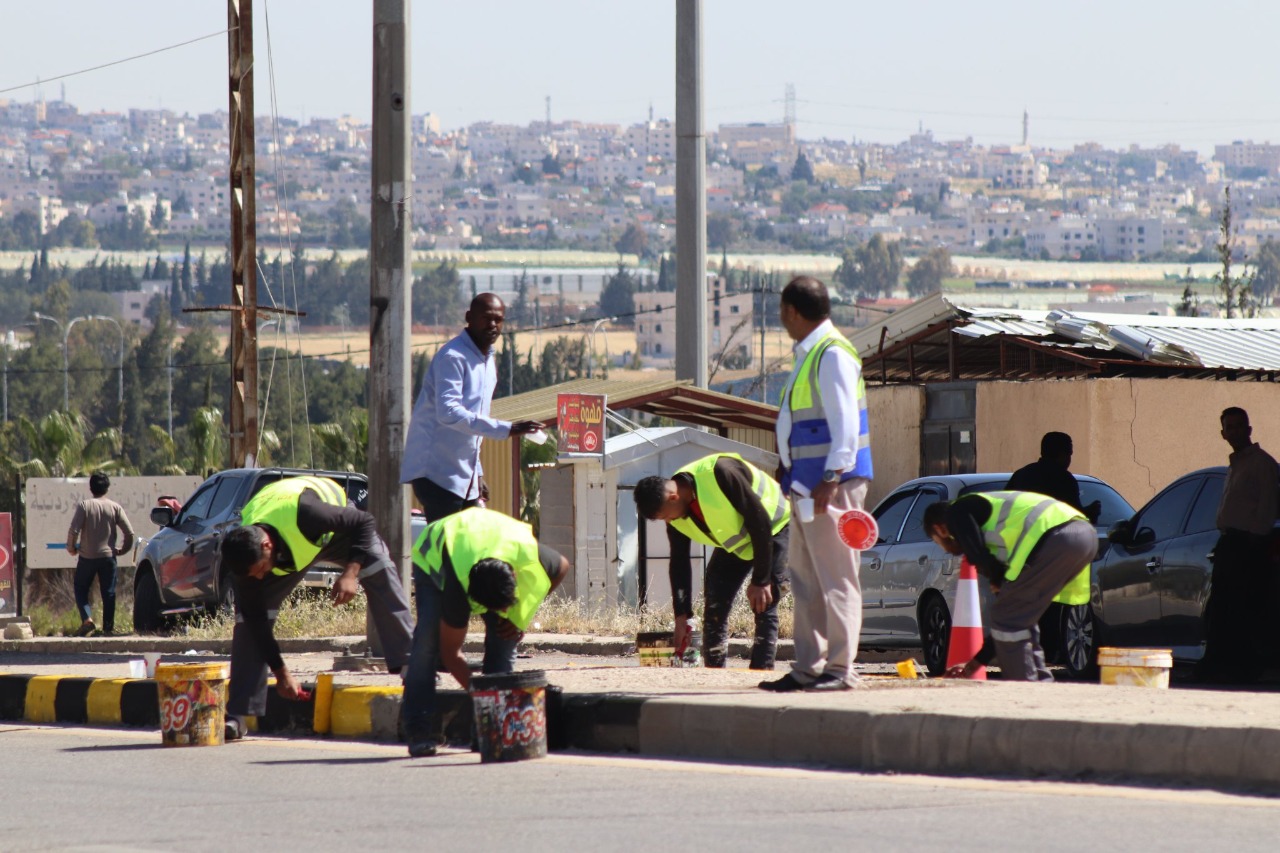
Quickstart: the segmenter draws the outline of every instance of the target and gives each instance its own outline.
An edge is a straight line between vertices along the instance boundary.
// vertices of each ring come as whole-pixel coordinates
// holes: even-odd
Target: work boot
[[[433,739],[411,740],[408,745],[408,753],[411,758],[430,757],[436,755],[438,750],[438,743]]]
[[[228,716],[225,721],[224,732],[224,742],[230,742],[242,739],[244,737],[247,728],[242,720],[238,717]]]
[[[90,619],[83,622],[75,632],[73,636],[80,637],[87,637],[95,631],[96,627],[94,622]]]

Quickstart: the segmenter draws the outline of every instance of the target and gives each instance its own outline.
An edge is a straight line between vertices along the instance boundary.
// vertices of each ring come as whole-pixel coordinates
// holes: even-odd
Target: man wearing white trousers
[[[840,540],[836,521],[842,512],[863,507],[872,471],[865,387],[858,353],[830,321],[830,299],[825,285],[813,277],[803,276],[793,279],[781,293],[780,319],[794,343],[795,367],[782,395],[776,430],[782,487],[790,496],[793,519],[789,554],[795,603],[794,632],[795,659],[790,672],[779,679],[761,682],[759,688],[773,692],[848,690],[858,682],[853,666],[857,653],[861,623],[860,554]],[[763,594],[752,586],[752,596]]]

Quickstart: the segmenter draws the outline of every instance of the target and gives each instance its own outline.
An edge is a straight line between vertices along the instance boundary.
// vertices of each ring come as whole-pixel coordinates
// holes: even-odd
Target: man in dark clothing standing
[[[77,504],[69,529],[66,547],[70,554],[77,556],[74,591],[77,608],[82,620],[76,636],[87,636],[95,630],[88,601],[93,581],[97,578],[103,606],[103,635],[113,635],[116,595],[117,557],[128,552],[134,545],[134,533],[122,506],[106,497],[110,484],[109,477],[102,472],[91,474],[89,485],[92,498]],[[117,546],[117,529],[122,537]]]
[[[1038,460],[1019,469],[1011,476],[1006,486],[1007,491],[1025,491],[1046,495],[1082,511],[1091,523],[1096,523],[1101,511],[1101,501],[1095,501],[1086,506],[1082,505],[1078,480],[1068,471],[1073,455],[1073,444],[1071,436],[1063,432],[1048,432],[1042,437],[1040,456]]]
[[[1206,608],[1206,653],[1193,672],[1196,681],[1238,683],[1254,681],[1270,656],[1269,612],[1273,579],[1269,574],[1268,544],[1277,516],[1280,470],[1275,459],[1251,439],[1252,431],[1247,412],[1238,406],[1225,409],[1220,416],[1221,436],[1230,444],[1229,468],[1216,520],[1220,535],[1213,551],[1210,593]]]
[[[289,700],[303,697],[302,687],[286,667],[273,633],[279,607],[313,563],[335,563],[345,568],[330,592],[335,607],[350,602],[362,586],[367,594],[369,611],[382,644],[389,672],[399,672],[409,659],[412,643],[413,620],[398,570],[376,530],[375,517],[350,505],[340,484],[324,477],[302,476],[277,481],[262,488],[242,509],[242,526],[229,532],[221,545],[221,559],[235,579],[236,593],[226,739],[236,740],[245,733],[244,716],[265,714],[268,668],[277,677],[276,693]]]
[[[682,649],[687,644],[692,606],[691,542],[696,541],[716,548],[705,572],[703,655],[706,667],[722,668],[726,665],[729,613],[743,581],[750,577],[747,597],[756,616],[750,668],[769,671],[774,667],[778,629],[777,604],[787,580],[789,504],[776,481],[734,453],[711,454],[682,468],[670,479],[651,475],[639,481],[633,496],[642,518],[666,521],[670,548],[669,570],[675,615],[675,646]]]

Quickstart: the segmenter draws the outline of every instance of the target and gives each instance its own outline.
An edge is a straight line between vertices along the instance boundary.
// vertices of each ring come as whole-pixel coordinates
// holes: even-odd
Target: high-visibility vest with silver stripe
[[[1031,552],[1047,532],[1073,520],[1086,520],[1083,514],[1070,505],[1036,493],[996,491],[975,494],[992,505],[992,514],[981,526],[987,548],[1008,567],[1005,575],[1006,581],[1014,581],[1020,574]],[[1062,604],[1077,605],[1088,603],[1090,594],[1090,564],[1086,564],[1082,570],[1068,582],[1053,600]]]
[[[771,517],[771,532],[776,535],[786,526],[790,519],[789,503],[777,482],[736,453],[712,454],[680,468],[678,472],[693,477],[698,503],[710,536],[688,517],[670,521],[671,525],[691,539],[710,546],[718,547],[743,560],[751,560],[755,557],[750,536],[744,529],[744,518],[731,504],[716,481],[714,470],[717,460],[726,457],[734,459],[745,465],[752,474],[752,490]]]
[[[837,330],[833,329],[810,350],[801,365],[783,403],[789,406],[791,414],[791,426],[788,440],[790,467],[785,471],[782,486],[789,493],[792,481],[802,484],[811,491],[821,482],[831,444],[831,433],[819,387],[818,374],[822,356],[833,345],[849,353],[859,366],[857,394],[858,437],[854,467],[842,473],[841,482],[856,477],[872,479],[872,462],[865,383],[861,375],[861,362],[855,347]]]
[[[241,521],[242,525],[267,524],[274,529],[289,549],[294,563],[292,568],[276,567],[271,570],[274,575],[285,575],[305,570],[316,558],[322,549],[332,539],[332,534],[325,534],[314,542],[302,534],[297,525],[298,501],[304,491],[313,490],[324,503],[343,508],[349,502],[346,493],[338,483],[328,478],[309,476],[299,476],[279,480],[264,487],[242,508]]]

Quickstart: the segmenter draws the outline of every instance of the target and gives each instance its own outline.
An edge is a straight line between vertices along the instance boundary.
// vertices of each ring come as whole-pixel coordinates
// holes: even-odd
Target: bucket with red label
[[[156,681],[158,693],[162,739],[165,746],[185,746],[220,745],[224,743],[225,719],[229,665],[225,663],[201,664],[180,664],[160,663],[156,668]]]
[[[546,720],[546,679],[543,671],[525,671],[514,673],[473,676],[470,688],[474,713],[476,737],[482,763],[516,761],[545,757],[547,753]]]

